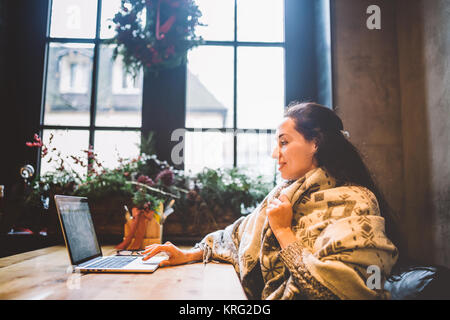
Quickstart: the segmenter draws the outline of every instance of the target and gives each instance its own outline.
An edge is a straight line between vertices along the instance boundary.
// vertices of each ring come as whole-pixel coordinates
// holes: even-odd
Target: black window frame
[[[246,41],[238,41],[237,37],[238,23],[238,0],[234,0],[234,26],[233,41],[217,41],[209,40],[204,42],[201,46],[222,46],[233,47],[233,127],[216,127],[200,128],[184,127],[185,130],[189,132],[206,132],[211,130],[223,132],[233,132],[233,167],[239,166],[237,157],[238,153],[237,147],[238,145],[238,134],[251,134],[263,132],[269,134],[274,134],[277,130],[274,128],[269,128],[265,129],[259,128],[238,128],[237,123],[238,112],[237,97],[237,85],[238,81],[237,76],[237,66],[238,62],[237,55],[238,47],[253,47],[257,48],[266,47],[283,48],[286,52],[286,46],[285,39],[281,42]],[[284,88],[286,88],[286,75],[285,78]],[[286,74],[286,68],[285,66],[284,74]],[[286,96],[285,91],[284,94]]]
[[[45,58],[43,76],[41,104],[39,127],[39,133],[42,137],[44,130],[76,130],[89,131],[89,136],[87,149],[91,146],[95,147],[95,135],[96,131],[129,131],[142,132],[142,127],[124,126],[96,126],[98,84],[99,70],[100,48],[102,45],[107,44],[108,39],[102,39],[100,36],[101,28],[102,0],[97,0],[96,30],[94,38],[67,38],[51,37],[50,34],[52,7],[53,0],[48,0],[48,14],[46,22],[45,51]],[[88,126],[68,125],[49,125],[44,123],[45,119],[45,106],[47,77],[48,69],[49,49],[50,43],[69,43],[94,44],[93,52],[94,51],[92,63],[92,78],[90,92],[90,121]],[[37,170],[39,174],[41,167],[40,161],[40,157],[37,158]]]
[[[42,101],[45,90],[46,54],[46,39],[50,9],[50,0],[5,0],[3,4],[3,22],[5,38],[4,68],[2,93],[4,97],[2,108],[0,132],[4,140],[4,148],[5,152],[0,169],[1,183],[5,185],[6,197],[11,198],[15,186],[24,184],[19,175],[19,168],[28,163],[39,169],[40,152],[35,148],[27,148],[24,143],[31,140],[34,133],[42,131]],[[333,100],[333,68],[334,28],[336,23],[333,19],[335,9],[333,0],[285,0],[285,49],[286,104],[293,100],[309,99],[332,107]],[[144,74],[142,113],[142,133],[154,131],[157,155],[162,159],[170,161],[170,152],[173,145],[170,141],[170,132],[175,128],[185,127],[185,88],[186,68],[182,66],[163,73],[158,80]],[[321,56],[316,55],[314,48],[325,42],[324,36],[311,27],[324,17],[330,20],[330,34],[331,48]],[[328,77],[326,87],[320,95],[318,88],[317,70],[321,70],[319,65],[323,66]],[[317,3],[328,4],[329,10],[317,19],[317,11],[315,7]],[[68,127],[67,129],[84,129],[86,128]],[[167,104],[172,107],[167,111]],[[51,125],[44,128],[52,129]],[[133,128],[123,128],[128,131]]]
[[[234,0],[234,41],[205,41],[204,46],[232,46],[234,51],[233,106],[233,127],[220,127],[200,128],[184,127],[187,132],[205,132],[211,130],[225,132],[233,131],[233,167],[239,166],[237,157],[238,135],[243,134],[261,133],[274,134],[277,129],[243,128],[237,128],[238,107],[237,102],[237,51],[237,47],[280,47],[284,49],[284,72],[285,104],[283,108],[293,101],[314,101],[332,108],[333,104],[332,72],[333,64],[331,51],[333,44],[333,38],[331,14],[334,8],[332,0],[284,0],[284,42],[237,41],[238,19],[238,0]],[[330,31],[328,39],[325,31]],[[330,26],[330,30],[325,29]]]
[[[158,76],[148,73],[144,73],[142,105],[142,127],[96,126],[95,121],[97,105],[98,65],[100,47],[107,39],[100,39],[100,32],[102,0],[97,1],[96,34],[94,39],[68,38],[53,38],[49,36],[52,5],[52,0],[48,0],[48,14],[46,22],[45,53],[39,126],[39,133],[49,129],[72,130],[89,130],[89,145],[95,146],[94,136],[96,131],[140,131],[143,136],[152,131],[155,135],[155,141],[156,153],[159,158],[172,164],[171,157],[171,150],[178,141],[171,141],[171,134],[174,129],[182,128],[190,132],[204,132],[210,130],[225,132],[232,130],[233,134],[233,167],[239,166],[237,155],[237,136],[242,133],[275,133],[276,129],[242,128],[237,128],[237,47],[284,47],[285,59],[285,95],[285,105],[295,100],[304,100],[315,101],[331,107],[333,101],[332,78],[332,59],[331,52],[324,52],[323,56],[317,54],[316,48],[325,42],[324,35],[319,33],[318,24],[325,19],[330,19],[332,9],[332,0],[284,0],[284,42],[237,41],[237,20],[238,0],[234,0],[234,41],[205,41],[204,46],[232,46],[234,51],[233,118],[233,127],[213,128],[196,128],[186,127],[186,83],[187,65],[182,65],[173,69],[161,71]],[[50,42],[67,43],[89,43],[94,44],[90,112],[90,126],[50,125],[44,125],[45,97],[48,55],[48,48]],[[326,72],[326,88],[319,87],[319,81],[323,84],[325,80],[319,79],[317,72]],[[330,10],[326,12],[316,9],[323,6],[328,3]],[[37,167],[40,171],[40,157],[38,156]],[[330,43],[334,39],[330,29],[331,38]],[[183,169],[185,164],[176,167]],[[171,106],[169,111],[166,106]]]

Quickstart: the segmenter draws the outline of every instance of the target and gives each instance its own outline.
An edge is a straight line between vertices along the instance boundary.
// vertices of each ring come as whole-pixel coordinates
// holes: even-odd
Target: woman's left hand
[[[270,200],[267,206],[266,212],[268,217],[269,224],[274,234],[282,247],[283,248],[290,244],[292,242],[296,240],[295,236],[291,229],[293,214],[292,204],[291,203],[286,195],[283,194],[277,199]]]

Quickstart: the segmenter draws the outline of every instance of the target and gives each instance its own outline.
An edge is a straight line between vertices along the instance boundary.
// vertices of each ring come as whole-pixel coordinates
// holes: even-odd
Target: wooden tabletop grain
[[[99,299],[113,300],[117,299],[126,300],[139,300],[143,299],[158,300],[245,300],[246,297],[234,268],[230,264],[216,263],[195,263],[184,265],[160,268],[151,274],[85,274],[73,273],[67,251],[64,246],[54,246],[11,256],[0,259],[0,299],[24,299],[28,300],[43,299],[95,300]],[[111,246],[101,248],[104,255],[113,254],[115,249]]]

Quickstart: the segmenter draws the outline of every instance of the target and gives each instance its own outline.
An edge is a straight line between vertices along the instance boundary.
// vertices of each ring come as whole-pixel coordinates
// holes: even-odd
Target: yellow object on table
[[[149,220],[142,221],[145,225],[145,234],[143,240],[139,246],[135,241],[135,236],[127,249],[139,247],[136,249],[145,249],[146,246],[153,244],[160,244],[162,239],[162,226],[154,219],[147,221]],[[124,225],[124,239],[130,234],[131,224],[130,220]]]
[[[163,213],[164,207],[162,202],[157,210],[157,214],[155,214],[150,218],[140,217],[137,222],[134,220],[137,218],[132,218],[128,211],[125,217],[127,221],[124,226],[124,236],[123,240],[126,241],[128,237],[133,237],[129,243],[127,247],[128,250],[140,250],[145,249],[146,246],[153,244],[161,244],[162,240],[162,235],[163,225],[159,223],[160,217]],[[131,234],[133,227],[132,227],[134,223],[138,223],[137,227],[135,229],[134,235]]]

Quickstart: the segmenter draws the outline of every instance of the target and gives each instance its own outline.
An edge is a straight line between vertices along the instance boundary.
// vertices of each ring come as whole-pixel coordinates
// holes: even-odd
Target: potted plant
[[[142,140],[140,154],[136,157],[128,159],[119,158],[117,168],[105,168],[92,148],[86,149],[87,161],[73,156],[63,157],[54,147],[44,145],[39,137],[35,136],[36,142],[27,144],[28,146],[41,148],[42,159],[54,161],[57,165],[54,172],[48,172],[41,176],[37,176],[32,183],[32,191],[27,197],[25,205],[46,212],[49,234],[60,234],[60,228],[53,199],[55,194],[61,194],[88,197],[92,216],[100,242],[121,242],[122,247],[141,247],[145,241],[130,241],[137,236],[150,242],[162,241],[163,225],[165,237],[172,240],[197,241],[208,233],[225,227],[244,214],[251,212],[270,190],[273,185],[260,176],[253,176],[238,168],[226,169],[206,169],[195,175],[188,175],[184,172],[173,168],[164,161],[160,161],[155,155],[151,155],[152,136]],[[84,168],[87,174],[81,175],[66,163],[69,157],[75,164]],[[167,218],[171,212],[177,213]]]
[[[35,138],[39,143],[27,143],[27,146],[41,148],[41,156],[43,160],[52,161],[57,164],[55,172],[48,172],[41,176],[37,176],[32,183],[33,192],[28,196],[25,202],[29,208],[33,207],[42,209],[51,218],[47,221],[49,234],[56,235],[60,238],[60,228],[53,199],[55,194],[61,194],[88,197],[92,216],[99,240],[106,242],[121,241],[124,234],[124,226],[127,222],[125,208],[131,208],[131,211],[151,211],[156,214],[156,222],[161,223],[162,209],[154,210],[176,198],[180,198],[180,192],[188,192],[183,189],[183,180],[178,179],[177,171],[170,167],[167,162],[161,161],[154,155],[148,155],[142,151],[137,157],[129,159],[119,158],[119,166],[112,169],[104,167],[92,147],[84,151],[87,155],[87,161],[73,155],[62,156],[60,152],[50,146],[52,138],[50,135],[49,146],[44,145],[36,134]],[[69,157],[75,164],[86,170],[86,175],[80,175],[77,170],[67,164]],[[151,147],[151,135],[147,139],[143,139],[141,151]]]
[[[189,193],[185,195],[175,203],[174,209],[176,214],[170,217],[166,223],[165,232],[168,238],[183,240],[189,242],[194,242],[199,240],[205,235],[211,232],[224,228],[243,215],[250,213],[257,204],[264,199],[265,195],[270,191],[272,185],[261,176],[253,176],[241,169],[236,168],[224,169],[214,169],[206,168],[201,172],[188,178],[191,184]]]

